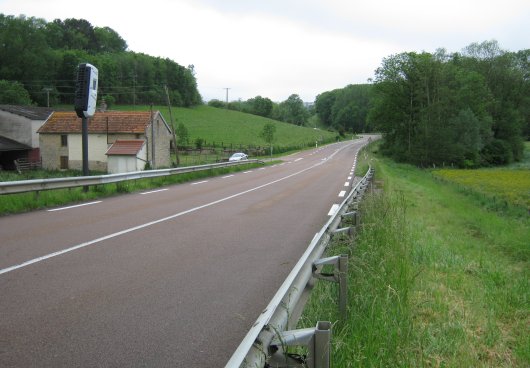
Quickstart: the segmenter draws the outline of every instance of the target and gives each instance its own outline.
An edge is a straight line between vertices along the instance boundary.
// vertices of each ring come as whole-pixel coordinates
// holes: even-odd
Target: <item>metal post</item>
[[[339,259],[339,311],[341,318],[341,320],[345,321],[347,317],[348,290],[347,278],[348,274],[348,255],[342,254]]]
[[[82,164],[83,176],[89,176],[89,172],[88,151],[88,118],[84,117],[82,119]],[[83,190],[84,192],[88,192],[88,186],[83,186]]]
[[[313,344],[313,350],[312,354],[309,354],[311,357],[308,362],[308,368],[330,368],[330,353],[331,331],[331,322],[324,321],[319,321],[316,326]]]

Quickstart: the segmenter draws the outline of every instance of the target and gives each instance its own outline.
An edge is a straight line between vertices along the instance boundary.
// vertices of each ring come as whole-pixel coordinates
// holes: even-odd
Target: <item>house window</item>
[[[60,169],[64,170],[68,169],[68,156],[60,156]]]
[[[68,136],[66,135],[61,135],[61,146],[63,147],[67,147],[68,145]]]

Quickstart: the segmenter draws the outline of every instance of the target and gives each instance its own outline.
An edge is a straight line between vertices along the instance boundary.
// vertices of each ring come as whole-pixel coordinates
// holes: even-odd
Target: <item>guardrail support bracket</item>
[[[330,367],[331,322],[323,321],[319,321],[315,328],[304,329],[280,332],[270,344],[270,348],[274,351],[268,362],[268,367],[282,368],[293,367],[326,368]],[[288,346],[306,346],[308,350],[307,357],[285,353],[285,351]]]
[[[348,289],[347,285],[348,263],[348,255],[344,254],[338,256],[330,257],[317,260],[313,263],[313,277],[323,280],[334,282],[339,284],[339,310],[341,319],[345,320],[347,313]],[[322,272],[322,267],[325,265],[334,265],[334,272],[331,274]]]

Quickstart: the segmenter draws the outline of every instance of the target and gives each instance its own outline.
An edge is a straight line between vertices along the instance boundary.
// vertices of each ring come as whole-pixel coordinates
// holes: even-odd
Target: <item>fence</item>
[[[274,367],[306,367],[301,363],[285,353],[285,347],[293,345],[303,345],[308,347],[308,355],[304,363],[310,368],[329,368],[330,353],[331,326],[330,322],[318,322],[315,328],[299,330],[294,330],[316,279],[322,279],[339,283],[339,308],[342,316],[346,314],[347,296],[347,256],[343,255],[321,259],[321,257],[333,236],[339,233],[352,233],[353,227],[338,228],[344,218],[353,218],[353,223],[357,225],[357,206],[373,177],[373,169],[369,168],[368,172],[349,194],[334,214],[316,236],[268,305],[251,328],[224,368],[263,367],[267,366]],[[335,271],[332,275],[324,274],[320,271],[325,264],[335,265]]]

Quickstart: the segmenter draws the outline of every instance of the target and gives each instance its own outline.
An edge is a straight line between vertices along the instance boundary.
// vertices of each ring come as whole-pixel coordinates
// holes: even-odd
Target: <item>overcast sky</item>
[[[22,14],[52,21],[57,18],[82,18],[99,27],[108,26],[120,34],[127,42],[130,50],[171,59],[184,66],[194,64],[200,93],[206,101],[215,98],[223,100],[228,87],[230,100],[247,99],[260,95],[279,102],[296,92],[304,101],[312,102],[319,93],[352,84],[365,83],[371,78],[384,57],[401,52],[414,51],[434,52],[438,48],[445,48],[449,52],[460,51],[470,43],[496,39],[504,50],[515,51],[530,48],[530,0],[399,0],[176,0],[124,1],[102,0],[83,1],[61,0],[0,0],[0,13],[17,16]]]

